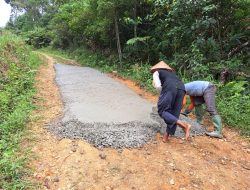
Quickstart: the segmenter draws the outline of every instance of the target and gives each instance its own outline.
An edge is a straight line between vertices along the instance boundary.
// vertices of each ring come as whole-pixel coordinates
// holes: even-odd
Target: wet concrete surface
[[[153,104],[140,97],[126,86],[114,80],[103,73],[91,68],[59,64],[55,64],[56,76],[56,82],[60,90],[64,105],[64,114],[61,119],[51,124],[48,128],[49,130],[60,137],[64,138],[79,139],[84,139],[96,146],[100,148],[107,147],[121,148],[128,147],[139,147],[149,141],[153,140],[156,132],[163,131],[166,126],[164,121],[160,120],[156,113],[152,112]],[[178,128],[177,131],[177,136],[183,137],[182,129]],[[199,128],[193,130],[198,130],[200,135],[202,127],[195,125]]]
[[[133,121],[152,122],[150,118],[150,113],[152,108],[152,104],[138,96],[137,94],[124,85],[123,85],[104,74],[94,69],[83,67],[55,64],[56,72],[56,81],[59,86],[65,105],[65,116],[63,121],[67,121],[70,119],[76,119],[84,123],[102,122],[107,123],[124,123]]]

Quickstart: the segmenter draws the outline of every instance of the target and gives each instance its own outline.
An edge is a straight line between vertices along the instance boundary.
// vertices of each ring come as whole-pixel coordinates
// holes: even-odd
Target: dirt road
[[[69,190],[104,190],[126,190],[130,189],[139,190],[157,190],[176,189],[180,190],[197,189],[224,189],[226,190],[249,189],[250,185],[250,147],[249,143],[240,137],[237,132],[225,128],[223,132],[225,138],[220,140],[206,137],[195,137],[192,144],[186,143],[179,139],[172,138],[170,142],[165,144],[161,142],[161,135],[156,135],[154,143],[150,143],[139,149],[131,149],[117,150],[106,148],[102,150],[98,150],[84,140],[78,140],[60,139],[50,133],[43,127],[62,114],[63,110],[63,104],[57,87],[55,84],[55,72],[53,66],[55,61],[50,57],[46,55],[45,64],[40,67],[36,80],[37,91],[36,103],[39,108],[32,115],[37,119],[28,125],[31,132],[35,137],[34,145],[32,149],[36,157],[30,165],[34,170],[33,180],[41,183],[40,189]],[[131,81],[127,80],[117,79],[117,80],[126,84],[137,93],[148,100],[154,102],[157,98],[140,89]]]

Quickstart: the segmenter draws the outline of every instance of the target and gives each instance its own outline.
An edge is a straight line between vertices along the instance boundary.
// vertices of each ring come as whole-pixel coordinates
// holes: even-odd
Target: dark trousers
[[[205,101],[207,113],[208,111],[210,115],[213,116],[218,114],[216,108],[215,102],[216,90],[216,86],[212,85],[209,85],[207,89],[205,91],[203,96]]]
[[[174,88],[172,89],[170,89],[164,93],[160,95],[158,102],[158,112],[159,114],[164,120],[167,125],[167,129],[166,132],[171,135],[174,135],[177,127],[176,123],[179,118],[182,107],[183,100],[185,93],[185,91],[180,89]]]

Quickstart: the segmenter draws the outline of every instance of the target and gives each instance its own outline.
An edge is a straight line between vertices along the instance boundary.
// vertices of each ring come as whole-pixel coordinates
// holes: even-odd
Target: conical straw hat
[[[150,72],[153,73],[157,70],[160,69],[164,69],[172,71],[174,70],[167,64],[163,61],[161,61],[155,65],[152,67],[151,66]]]

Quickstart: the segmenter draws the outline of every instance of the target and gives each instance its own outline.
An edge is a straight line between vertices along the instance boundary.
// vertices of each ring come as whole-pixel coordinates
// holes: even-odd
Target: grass
[[[26,135],[26,125],[29,120],[29,116],[34,107],[32,103],[32,99],[35,92],[34,84],[34,80],[36,69],[40,63],[38,56],[32,52],[30,48],[24,44],[22,40],[15,36],[10,34],[6,34],[0,37],[0,104],[0,159],[0,189],[12,189],[10,190],[31,188],[32,184],[24,178],[30,173],[26,163],[29,161],[29,155],[28,150],[23,150],[20,144]]]

